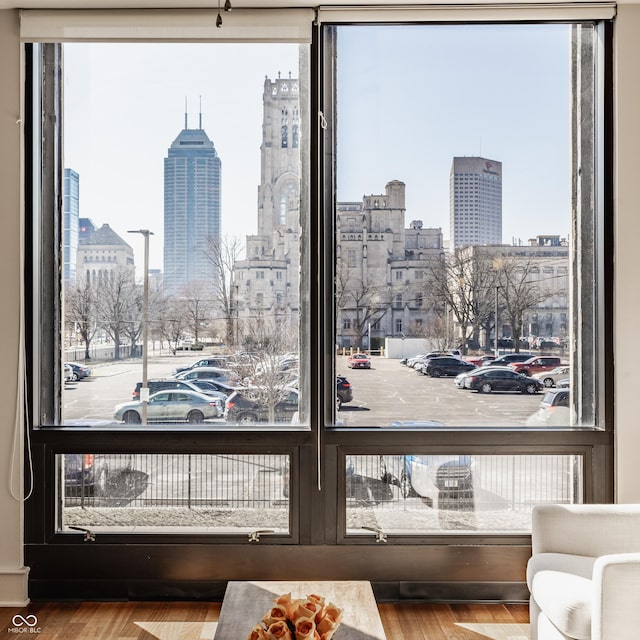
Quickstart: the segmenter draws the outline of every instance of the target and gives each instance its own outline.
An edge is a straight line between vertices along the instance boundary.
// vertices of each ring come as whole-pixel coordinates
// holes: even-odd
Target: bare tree
[[[126,310],[127,318],[124,324],[124,335],[126,335],[131,346],[131,356],[141,356],[144,345],[141,345],[141,350],[139,355],[137,352],[137,343],[143,332],[144,316],[144,298],[142,286],[133,284],[129,293],[129,303]]]
[[[210,284],[205,282],[200,281],[190,283],[185,290],[185,296],[182,301],[182,314],[184,318],[186,327],[192,334],[196,344],[200,342],[202,331],[204,327],[211,319],[213,304],[212,292]]]
[[[428,286],[435,309],[444,315],[452,313],[458,329],[457,344],[446,346],[455,346],[466,352],[468,341],[474,334],[478,334],[482,325],[486,323],[492,312],[491,301],[491,292],[495,277],[490,259],[480,256],[471,248],[453,249],[450,254],[443,254],[441,260],[429,271]]]
[[[114,359],[120,359],[120,348],[123,336],[132,334],[127,325],[132,322],[139,326],[140,318],[135,315],[140,313],[139,304],[136,300],[136,287],[131,269],[121,268],[106,274],[99,282],[97,287],[96,306],[99,325],[104,329],[114,342]]]
[[[380,283],[372,274],[364,277],[355,274],[353,270],[343,263],[336,273],[336,305],[344,319],[349,319],[351,328],[345,331],[354,338],[355,346],[360,349],[363,345],[363,340],[368,331],[369,325],[380,321],[391,307],[391,288],[386,283]]]
[[[432,310],[429,314],[425,322],[414,328],[413,333],[415,336],[427,340],[434,350],[445,351],[451,344],[451,337],[452,329],[443,310]]]
[[[549,298],[551,294],[542,290],[537,282],[532,277],[535,265],[531,259],[526,260],[511,258],[502,258],[495,261],[497,291],[503,303],[502,313],[510,326],[516,352],[519,351],[522,334],[522,322],[523,316],[526,311],[535,307]]]
[[[73,324],[83,340],[85,348],[85,360],[90,360],[90,344],[96,332],[97,327],[96,318],[96,292],[87,279],[83,284],[77,284],[76,287],[67,292],[65,300],[66,312],[66,319],[68,323]]]
[[[237,304],[233,296],[233,279],[235,266],[243,251],[243,246],[239,238],[235,237],[230,238],[226,237],[221,240],[217,239],[209,242],[208,253],[208,258],[214,267],[216,275],[216,285],[214,289],[214,296],[218,310],[225,323],[225,344],[230,345],[235,344],[235,334],[234,325],[237,320],[235,315],[236,311],[233,304]]]
[[[186,327],[186,322],[183,312],[183,304],[182,300],[171,298],[164,298],[160,300],[155,308],[153,318],[153,324],[164,340],[166,339],[170,350],[175,355],[178,345],[184,334]]]
[[[236,371],[250,387],[247,393],[264,406],[268,413],[268,421],[272,423],[277,420],[276,406],[285,398],[292,393],[292,387],[297,387],[298,364],[297,332],[289,322],[278,322],[277,317],[260,315],[243,322],[243,346],[252,354],[236,366]]]

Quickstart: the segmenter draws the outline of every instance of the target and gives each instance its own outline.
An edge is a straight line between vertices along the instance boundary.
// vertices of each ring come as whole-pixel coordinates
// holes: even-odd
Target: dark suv
[[[425,504],[431,507],[443,510],[468,511],[474,510],[475,463],[470,455],[384,455],[380,456],[380,469],[382,481],[399,487],[403,497],[420,496]]]
[[[442,356],[444,357],[434,357],[428,360],[424,366],[420,369],[420,373],[433,377],[448,376],[456,376],[461,373],[473,370],[476,366],[466,361],[452,356],[450,357]]]
[[[226,399],[224,417],[226,422],[234,424],[265,422],[269,421],[269,412],[266,400],[264,399],[265,393],[262,389],[255,387],[249,388],[239,388]],[[296,389],[291,388],[284,392],[282,398],[275,404],[275,422],[291,422],[299,408],[299,395]]]
[[[337,375],[337,407],[339,410],[343,403],[350,403],[353,399],[353,389],[351,384],[346,377],[341,375]]]
[[[78,500],[100,498],[103,504],[121,505],[144,491],[148,482],[148,474],[134,467],[134,457],[130,454],[98,454],[66,453],[64,457],[64,486],[65,502],[69,504]]]

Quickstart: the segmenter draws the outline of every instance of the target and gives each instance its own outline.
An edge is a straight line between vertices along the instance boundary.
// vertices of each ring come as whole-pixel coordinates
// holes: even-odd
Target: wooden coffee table
[[[290,592],[292,598],[304,598],[309,594],[316,594],[325,597],[326,602],[331,602],[342,609],[342,622],[333,637],[334,640],[386,640],[384,631],[370,582],[366,581],[341,581],[335,582],[321,581],[230,581],[227,586],[221,609],[214,640],[246,640],[253,627],[260,622],[263,616],[271,607],[277,597]]]

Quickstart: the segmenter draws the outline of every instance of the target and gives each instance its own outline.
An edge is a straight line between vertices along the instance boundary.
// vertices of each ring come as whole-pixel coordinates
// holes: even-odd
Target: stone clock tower
[[[258,187],[257,234],[246,237],[246,259],[237,263],[234,273],[234,285],[239,317],[249,317],[261,312],[297,319],[299,299],[300,176],[300,163],[301,123],[299,99],[299,81],[289,73],[287,78],[265,79],[263,91],[263,132],[261,148],[261,181]]]

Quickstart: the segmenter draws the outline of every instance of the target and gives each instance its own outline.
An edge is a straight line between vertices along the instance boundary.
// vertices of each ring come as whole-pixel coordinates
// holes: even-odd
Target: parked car
[[[195,361],[188,365],[177,367],[174,371],[174,375],[183,371],[194,369],[200,367],[207,367],[226,368],[228,364],[228,358],[225,356],[221,356],[208,356]]]
[[[261,422],[267,422],[269,418],[269,408],[267,403],[265,390],[256,387],[238,388],[225,402],[224,417],[226,422],[234,424],[251,424]],[[280,399],[275,405],[275,422],[291,422],[299,410],[299,390],[289,387],[282,390]]]
[[[222,397],[219,389],[213,390],[214,391],[202,389],[197,386],[191,381],[179,380],[175,378],[168,378],[164,379],[154,379],[148,380],[147,384],[149,389],[149,393],[152,394],[165,390],[179,390],[194,391],[200,393],[204,393],[208,395],[213,395],[217,397]],[[142,382],[138,382],[132,393],[132,400],[136,401],[140,399],[140,390],[142,386]]]
[[[421,356],[413,362],[412,367],[419,373],[425,373],[423,370],[432,359],[442,357],[447,357],[461,360],[460,350],[437,351],[431,352]]]
[[[220,394],[217,396],[226,398],[240,387],[237,385],[228,384],[219,380],[214,380],[200,379],[196,378],[189,381],[187,384],[197,388],[200,392],[213,395]]]
[[[529,376],[537,373],[550,371],[562,365],[560,357],[554,356],[535,356],[523,362],[515,362],[511,363],[512,368],[517,372]]]
[[[168,422],[185,421],[195,424],[199,424],[207,420],[221,417],[223,413],[223,401],[219,398],[189,390],[166,390],[152,394],[149,398],[147,405],[147,422]],[[114,410],[114,419],[129,424],[140,424],[142,415],[142,401],[135,401],[118,404]]]
[[[506,365],[510,365],[514,362],[523,362],[531,358],[534,354],[527,352],[519,352],[513,353],[505,354],[496,358],[492,361],[485,362],[483,366],[494,365],[501,366]]]
[[[70,364],[66,363],[65,362],[63,370],[64,374],[64,382],[68,382],[73,381],[74,377],[74,374],[73,369]]]
[[[481,366],[485,364],[489,364],[496,359],[496,356],[488,354],[478,356],[466,356],[465,359],[468,363],[469,362],[477,367]]]
[[[532,377],[541,380],[545,388],[557,386],[560,381],[568,378],[570,373],[570,365],[562,365],[549,371],[545,371],[533,374]]]
[[[77,381],[85,378],[90,376],[91,372],[90,367],[74,362],[67,362],[67,364],[71,367],[73,372],[72,379],[73,381]]]
[[[567,387],[558,389],[548,390],[545,394],[536,413],[529,417],[527,421],[527,426],[572,426],[575,422],[572,418],[573,413],[570,401],[570,391]]]
[[[416,363],[417,362],[421,360],[427,356],[427,354],[419,354],[406,358],[406,360],[403,364],[406,364],[407,367],[413,368]],[[401,362],[402,363],[402,359]]]
[[[371,369],[371,361],[368,355],[361,353],[354,353],[348,357],[347,364],[348,367],[353,369],[357,368],[364,369]]]
[[[75,498],[111,495],[117,497],[122,497],[133,489],[133,485],[145,484],[148,479],[148,475],[133,468],[133,456],[129,454],[107,454],[101,455],[74,453],[66,453],[64,457],[64,493],[66,498]]]
[[[467,455],[381,455],[381,470],[383,481],[398,486],[403,497],[414,495],[420,496],[427,505],[436,509],[469,511],[474,509],[474,482],[475,478],[473,458]]]
[[[452,356],[446,357],[440,356],[429,359],[420,370],[420,373],[433,377],[450,376],[455,376],[462,372],[469,371],[475,368],[473,365],[459,358]]]
[[[76,454],[70,453],[64,455],[64,478],[65,496],[71,497],[88,496],[92,496],[96,491],[96,481],[97,475],[94,454]]]
[[[229,369],[224,369],[216,367],[207,367],[204,366],[184,371],[174,375],[176,379],[189,381],[195,379],[200,379],[228,381],[238,382],[237,375]]]
[[[336,375],[337,404],[337,408],[340,409],[342,404],[351,402],[353,399],[353,389],[351,384],[346,377],[341,375]]]
[[[503,367],[495,366],[479,366],[471,370],[463,372],[457,375],[454,380],[454,384],[459,388],[464,389],[465,387],[465,381],[468,376],[487,371],[494,368],[503,370],[508,371],[513,371],[509,366],[501,366]]]
[[[500,368],[491,367],[468,376],[465,380],[465,388],[477,391],[483,393],[490,393],[493,391],[518,391],[522,393],[533,394],[537,393],[544,388],[542,382],[511,370]]]

